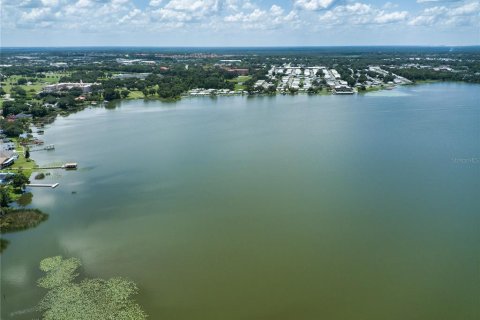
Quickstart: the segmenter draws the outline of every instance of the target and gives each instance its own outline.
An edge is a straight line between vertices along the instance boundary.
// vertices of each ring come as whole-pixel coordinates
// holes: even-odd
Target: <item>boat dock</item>
[[[52,144],[48,145],[42,148],[34,149],[30,150],[30,152],[38,151],[47,150],[54,150],[55,148],[56,147]]]
[[[26,184],[27,187],[45,187],[56,188],[59,184],[60,183],[56,183],[54,184]]]
[[[63,165],[54,166],[44,167],[38,167],[33,169],[60,169],[71,170],[75,170],[78,168],[78,164],[76,163],[67,163]]]

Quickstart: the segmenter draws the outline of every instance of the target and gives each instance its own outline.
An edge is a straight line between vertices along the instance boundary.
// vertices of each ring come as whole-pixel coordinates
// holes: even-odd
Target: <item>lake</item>
[[[42,258],[57,255],[82,259],[82,274],[91,277],[125,276],[136,282],[141,290],[137,298],[152,319],[176,320],[209,319],[353,319],[362,320],[449,319],[478,320],[480,288],[480,86],[456,83],[435,83],[351,96],[304,96],[187,98],[175,103],[138,100],[121,102],[115,109],[93,108],[57,120],[46,128],[43,138],[47,144],[55,144],[56,150],[31,153],[39,165],[79,162],[79,171],[52,170],[45,182],[60,182],[58,189],[34,189],[32,205],[50,214],[49,220],[34,229],[4,236],[11,243],[1,257],[1,319],[31,319],[34,315],[27,311],[46,293],[35,285],[41,274],[37,266]]]

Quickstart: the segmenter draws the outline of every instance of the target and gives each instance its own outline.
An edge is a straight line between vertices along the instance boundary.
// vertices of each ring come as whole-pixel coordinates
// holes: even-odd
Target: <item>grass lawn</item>
[[[25,159],[24,152],[24,147],[20,145],[17,139],[13,138],[12,140],[15,142],[16,146],[16,150],[19,157],[12,166],[9,167],[0,171],[5,172],[11,171],[14,172],[22,171],[27,177],[30,177],[36,166],[36,164],[34,160],[30,159]]]
[[[384,87],[380,86],[369,86],[371,87],[367,87],[366,90],[362,91],[364,90],[358,90],[358,93],[364,93],[373,92],[385,89]]]
[[[58,72],[54,73],[45,73],[46,78],[33,78],[37,80],[30,85],[21,85],[20,87],[26,90],[29,95],[31,89],[35,90],[35,93],[41,91],[45,85],[50,84],[58,83],[60,78],[64,76],[67,76],[71,73],[63,72]],[[5,84],[3,88],[7,93],[11,93],[11,88],[16,85],[18,80],[21,78],[25,78],[28,80],[32,77],[26,77],[18,75],[14,75],[9,77],[1,82]]]
[[[250,80],[253,77],[249,76],[238,76],[238,77],[228,80],[228,82],[236,83],[235,84],[234,90],[237,91],[241,91],[245,90],[245,85],[244,87],[243,82]]]
[[[130,93],[128,97],[128,99],[143,99],[144,97],[144,93],[143,95],[142,91],[134,90],[132,91],[130,91]]]
[[[239,76],[233,79],[228,80],[228,82],[241,83],[249,80],[253,77],[249,76]]]
[[[241,91],[245,90],[245,86],[243,85],[241,85],[237,83],[235,83],[235,85],[234,90],[237,91]]]

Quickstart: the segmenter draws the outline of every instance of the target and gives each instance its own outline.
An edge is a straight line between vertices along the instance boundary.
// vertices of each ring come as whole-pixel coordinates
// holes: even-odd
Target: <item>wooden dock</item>
[[[54,184],[26,184],[27,187],[45,187],[56,188],[59,184],[60,183],[56,183]]]
[[[50,150],[54,150],[55,148],[56,147],[52,144],[50,145],[48,145],[42,148],[32,149],[31,148],[30,152],[41,151],[45,150],[49,151]]]
[[[57,166],[41,167],[37,167],[33,169],[59,169],[72,170],[76,170],[78,167],[77,163],[65,163],[67,164]]]

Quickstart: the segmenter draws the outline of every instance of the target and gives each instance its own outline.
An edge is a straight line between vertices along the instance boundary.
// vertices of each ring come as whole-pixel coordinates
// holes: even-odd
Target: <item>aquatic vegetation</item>
[[[7,247],[9,243],[9,241],[5,239],[0,238],[0,253],[4,251],[2,250],[5,250]]]
[[[31,204],[33,198],[33,194],[31,192],[28,192],[21,194],[21,196],[16,200],[17,204],[23,207],[27,206],[27,205]]]
[[[45,178],[45,174],[41,172],[41,173],[36,174],[35,176],[35,180],[40,180]]]
[[[49,290],[37,307],[38,311],[42,312],[43,319],[65,320],[70,319],[120,319],[136,320],[146,319],[147,315],[131,297],[137,293],[138,289],[135,283],[124,278],[98,279],[85,279],[79,282],[74,281],[78,276],[77,270],[81,265],[80,259],[74,258],[64,259],[60,256],[43,259],[40,264],[40,269],[47,275],[37,281],[39,286]]]
[[[44,213],[37,209],[16,209],[2,208],[0,216],[0,232],[5,233],[23,230],[35,227],[48,218],[48,214]]]

